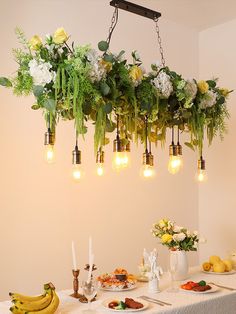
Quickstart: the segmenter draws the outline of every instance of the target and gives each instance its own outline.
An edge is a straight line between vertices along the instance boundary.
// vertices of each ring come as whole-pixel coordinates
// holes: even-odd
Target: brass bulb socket
[[[52,147],[55,143],[55,133],[53,132],[49,129],[46,133],[45,131],[44,138],[44,145],[52,145]]]
[[[73,165],[80,164],[81,164],[81,151],[77,149],[79,148],[76,146],[74,150],[72,152],[72,163]]]
[[[182,145],[178,144],[176,145],[177,149],[177,155],[183,156],[182,155]]]
[[[116,138],[113,142],[113,152],[124,152],[124,146],[122,144],[122,140],[121,142],[120,138]]]
[[[204,159],[202,158],[201,157],[198,161],[198,170],[205,170],[206,168],[206,163]]]
[[[129,140],[128,142],[125,146],[125,150],[126,152],[130,152],[131,150],[131,145]]]
[[[170,146],[169,144],[169,156],[177,156],[178,154],[178,150],[177,145],[175,145],[171,144]]]
[[[104,163],[104,155],[105,157],[104,151],[99,150],[97,153],[96,158],[96,163]]]
[[[145,152],[144,154],[143,152],[143,165],[145,165],[154,166],[154,156],[150,153]]]

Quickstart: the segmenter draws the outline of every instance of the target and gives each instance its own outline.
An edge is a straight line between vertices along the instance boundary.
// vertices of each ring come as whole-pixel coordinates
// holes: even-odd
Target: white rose
[[[179,233],[180,233],[183,228],[183,227],[175,225],[173,229],[174,232]]]
[[[182,231],[181,233],[175,234],[173,236],[173,240],[177,242],[179,242],[183,241],[186,237],[186,236]]]

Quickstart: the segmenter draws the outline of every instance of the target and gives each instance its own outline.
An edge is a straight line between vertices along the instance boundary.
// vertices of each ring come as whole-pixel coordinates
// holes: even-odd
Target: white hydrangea
[[[100,62],[99,63],[100,59],[95,49],[90,49],[88,53],[86,55],[87,60],[90,62],[90,68],[88,72],[89,78],[90,78],[92,82],[99,81],[105,76],[106,72],[105,68]]]
[[[174,234],[173,236],[173,240],[177,242],[179,242],[183,241],[186,237],[185,233],[181,232],[182,233]]]
[[[217,94],[211,90],[208,90],[207,93],[204,94],[204,96],[201,101],[199,105],[200,108],[202,109],[206,109],[208,107],[212,107],[216,102]]]
[[[34,85],[39,85],[44,86],[52,81],[54,82],[56,77],[56,73],[55,72],[50,70],[52,67],[52,65],[48,62],[41,60],[38,61],[34,59],[29,62],[29,72],[33,79]]]
[[[192,78],[191,80],[187,80],[186,83],[185,88],[184,86],[184,90],[187,96],[193,100],[196,96],[197,92],[197,86],[194,80]]]
[[[156,78],[152,80],[152,82],[157,89],[161,96],[168,98],[173,91],[173,86],[171,82],[170,76],[163,71],[161,71]]]

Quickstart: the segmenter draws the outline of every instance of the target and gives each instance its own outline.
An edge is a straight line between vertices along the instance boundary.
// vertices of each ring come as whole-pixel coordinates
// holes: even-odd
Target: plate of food
[[[137,280],[135,276],[131,274],[128,273],[126,269],[121,268],[117,268],[111,273],[106,273],[101,275],[97,278],[99,285],[100,289],[108,291],[127,291],[136,288],[137,284]]]
[[[149,303],[143,300],[142,301],[141,303],[140,300],[136,298],[123,298],[121,299],[117,297],[118,298],[111,298],[107,299],[102,302],[102,305],[104,308],[114,312],[134,312],[143,311],[148,308]]]
[[[202,280],[198,282],[190,281],[189,281],[185,283],[180,286],[180,290],[188,293],[197,294],[204,294],[213,293],[219,290],[219,288],[215,286],[212,286],[208,284],[203,280]]]

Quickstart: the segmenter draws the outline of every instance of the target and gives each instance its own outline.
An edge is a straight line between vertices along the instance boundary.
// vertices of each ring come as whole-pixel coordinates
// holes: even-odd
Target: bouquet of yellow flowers
[[[170,220],[166,219],[161,219],[159,222],[153,225],[152,234],[156,237],[160,239],[162,244],[166,246],[170,249],[172,250],[193,251],[197,251],[197,247],[199,240],[198,233],[197,231],[191,232],[187,229],[183,227],[176,225],[176,223]]]

